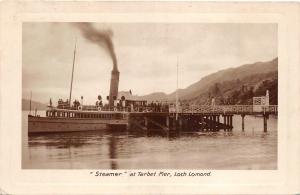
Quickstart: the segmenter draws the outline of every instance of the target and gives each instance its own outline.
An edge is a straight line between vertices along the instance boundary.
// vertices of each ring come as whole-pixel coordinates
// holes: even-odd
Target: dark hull
[[[112,127],[127,127],[128,120],[124,119],[98,119],[94,118],[88,119],[76,118],[72,118],[42,117],[28,116],[28,132],[29,134],[36,133],[44,133],[67,132],[84,131],[99,130],[106,130]]]

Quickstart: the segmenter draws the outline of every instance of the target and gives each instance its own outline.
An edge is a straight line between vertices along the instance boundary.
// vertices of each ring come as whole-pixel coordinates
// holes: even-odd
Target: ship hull
[[[36,133],[44,133],[67,132],[85,131],[100,130],[105,130],[112,129],[113,131],[112,127],[116,128],[126,128],[128,123],[129,122],[125,119],[91,119],[69,118],[60,118],[46,117],[42,117],[28,116],[28,132],[29,134]]]

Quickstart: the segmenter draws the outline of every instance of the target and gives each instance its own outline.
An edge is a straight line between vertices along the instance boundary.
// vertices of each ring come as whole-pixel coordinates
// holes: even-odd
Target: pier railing
[[[278,110],[278,106],[276,105],[263,106],[249,105],[213,105],[215,106],[209,105],[200,105],[194,106],[196,105],[192,106],[184,106],[180,108],[179,108],[178,112],[181,113],[209,113],[228,114],[258,114],[262,113],[277,114]],[[171,112],[175,112],[174,108]]]

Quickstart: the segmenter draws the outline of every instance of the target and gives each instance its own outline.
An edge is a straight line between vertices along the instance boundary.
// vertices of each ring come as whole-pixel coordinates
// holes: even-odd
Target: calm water
[[[241,132],[241,117],[236,115],[233,119],[234,128],[231,134],[221,131],[217,133],[208,133],[204,135],[199,133],[183,133],[177,136],[165,136],[118,132],[113,133],[109,132],[84,132],[68,133],[50,134],[27,136],[27,116],[28,112],[23,112],[23,134],[22,167],[28,169],[220,169],[277,169],[277,118],[271,116],[268,122],[268,133],[263,133],[263,118],[247,116],[245,118],[245,132]]]

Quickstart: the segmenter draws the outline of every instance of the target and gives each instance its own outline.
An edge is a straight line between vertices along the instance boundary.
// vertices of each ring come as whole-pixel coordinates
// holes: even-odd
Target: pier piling
[[[148,130],[148,118],[146,117],[144,117],[144,124],[147,130]]]
[[[233,127],[232,123],[232,119],[233,115],[229,115],[229,119],[230,131],[232,131]]]
[[[226,131],[226,127],[227,123],[225,122],[227,122],[226,117],[226,115],[223,115],[223,121],[224,127],[224,131]]]
[[[179,129],[177,129],[181,131],[183,126],[182,117],[179,117],[178,121],[179,119],[178,123],[179,121]]]
[[[242,130],[244,133],[244,126],[245,128],[244,122],[245,114],[243,114],[241,115],[242,119]]]
[[[230,116],[226,115],[226,131],[227,131],[231,130],[229,128],[229,117]]]
[[[170,119],[168,115],[166,118],[166,124],[167,128],[170,128]]]
[[[267,121],[269,116],[267,115],[269,114],[264,114],[263,117],[264,128],[264,132],[267,132]]]

